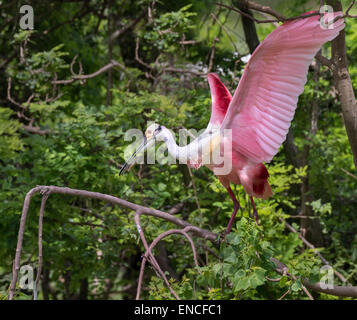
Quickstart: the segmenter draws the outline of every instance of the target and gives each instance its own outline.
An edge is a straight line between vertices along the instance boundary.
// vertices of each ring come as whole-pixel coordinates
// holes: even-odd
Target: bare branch
[[[142,14],[135,19],[131,21],[131,22],[127,24],[122,28],[118,30],[117,30],[111,34],[109,41],[112,41],[119,37],[126,32],[136,26],[136,24],[144,17],[145,13],[144,11]]]
[[[13,275],[9,290],[8,300],[12,300],[14,296],[20,266],[22,246],[27,215],[29,209],[31,198],[38,192],[47,194],[54,193],[92,198],[108,202],[137,212],[135,220],[145,248],[148,251],[148,246],[145,238],[141,230],[139,218],[142,214],[164,219],[184,229],[180,229],[175,233],[181,233],[189,239],[184,233],[190,232],[199,237],[219,245],[219,235],[213,233],[209,231],[192,225],[187,222],[165,212],[158,210],[138,205],[113,196],[96,192],[52,186],[37,186],[29,191],[26,195],[22,212],[20,223],[15,257],[13,265]],[[303,280],[303,290],[311,300],[312,297],[305,287],[310,288],[316,291],[338,296],[357,297],[357,287],[336,286],[332,289],[322,289],[321,284],[310,284],[307,280]],[[159,267],[155,258],[150,256],[150,249],[147,257],[154,268],[165,281],[165,275]],[[277,265],[276,271],[283,275],[288,273],[287,267],[282,263],[273,257],[271,260]],[[41,206],[42,216],[44,209],[44,199]],[[289,275],[293,279],[297,280],[293,275]],[[195,250],[193,245],[194,256],[196,256]],[[194,263],[197,265],[197,258]],[[141,267],[144,268],[144,262]],[[189,240],[192,246],[192,242]]]
[[[141,64],[147,68],[151,70],[152,68],[149,64],[145,63],[139,56],[139,39],[137,36],[136,40],[135,55],[135,59]]]
[[[207,74],[207,73],[200,72],[188,69],[179,68],[173,67],[167,67],[163,69],[164,72],[168,72],[183,73],[187,73],[192,74],[196,76],[203,76]]]
[[[289,290],[288,290],[277,300],[282,300],[285,296],[291,292],[290,288]]]
[[[26,109],[25,108],[21,103],[19,103],[12,98],[11,93],[11,87],[12,79],[10,76],[8,79],[7,95],[7,99],[12,103],[22,109]]]
[[[250,1],[245,0],[244,2],[247,4],[248,8],[259,12],[265,13],[277,18],[278,19],[283,20],[287,19],[285,17],[276,11],[271,8],[271,7],[263,5]]]
[[[112,61],[98,70],[92,73],[87,75],[79,74],[74,74],[73,71],[73,64],[71,68],[72,73],[72,77],[71,79],[63,80],[54,80],[50,83],[55,84],[70,84],[76,81],[86,80],[92,78],[93,78],[101,74],[114,67],[118,67],[123,70],[127,70],[126,69],[123,65],[118,62],[114,60],[110,60]]]
[[[286,265],[274,258],[271,258],[271,261],[276,264],[277,268],[276,267],[275,271],[284,276],[284,275],[288,275],[287,276],[295,281],[298,279],[293,275],[288,272],[288,269]],[[301,286],[302,290],[303,290],[310,300],[314,300],[312,296],[308,290],[306,289],[305,284]],[[311,284],[307,281],[306,279],[306,283],[309,284]]]
[[[185,45],[194,45],[201,42],[200,40],[182,40],[178,42],[180,43],[178,44]]]
[[[193,241],[191,237],[187,233],[193,228],[190,226],[188,226],[183,229],[172,229],[162,233],[156,237],[149,247],[147,248],[142,260],[142,265],[140,271],[139,279],[138,284],[136,300],[139,300],[140,296],[142,281],[146,259],[147,261],[149,256],[151,261],[153,257],[152,252],[153,248],[164,238],[170,235],[175,234],[181,234],[185,236],[190,243],[193,252],[194,262],[197,268],[199,273],[201,273],[197,259],[197,255],[195,246]],[[175,297],[176,299],[180,300],[176,293],[172,288],[168,281],[164,278],[165,281],[171,292]],[[143,239],[143,233],[140,227],[138,227],[139,234]],[[139,226],[138,222],[138,215],[135,216],[137,217],[135,220],[138,226]],[[145,245],[147,240],[144,241]]]
[[[249,14],[248,14],[237,8],[220,3],[214,3],[217,5],[224,8],[229,9],[249,18],[250,19],[251,19],[257,23],[269,23],[273,22],[274,23],[284,21],[286,20],[277,19],[274,19],[260,20],[253,17]]]
[[[344,16],[346,17],[353,18],[357,18],[357,15],[350,15],[349,12],[351,10],[355,3],[355,0],[352,0],[350,4],[346,11]]]
[[[355,286],[333,286],[333,288],[329,289],[330,288],[326,288],[326,284],[318,283],[311,284],[311,283],[306,280],[303,280],[303,284],[308,288],[316,291],[341,297],[357,297],[357,287]]]
[[[138,205],[116,197],[100,193],[62,187],[48,186],[37,186],[29,191],[26,196],[25,199],[21,217],[15,258],[13,268],[13,276],[9,292],[9,300],[13,299],[20,266],[21,253],[26,220],[29,207],[33,195],[39,192],[46,192],[47,194],[54,193],[86,197],[97,199],[121,206],[135,211],[141,214],[148,215],[164,219],[176,225],[184,228],[185,227],[190,226],[190,232],[204,239],[217,243],[219,239],[217,235],[211,232],[192,225],[187,222],[165,212]]]
[[[219,40],[218,38],[214,38],[213,41],[211,49],[210,57],[208,66],[207,73],[208,73],[212,70],[214,57],[215,55],[215,48],[216,42],[220,41]]]
[[[42,239],[43,221],[45,205],[49,195],[50,194],[43,190],[42,194],[42,198],[40,212],[39,216],[38,233],[38,268],[35,282],[35,286],[33,296],[34,300],[37,300],[37,293],[39,281],[41,276],[43,259],[42,252]]]
[[[340,169],[348,175],[357,180],[357,176],[356,176],[343,168]]]
[[[140,216],[142,213],[139,209],[134,217],[134,218],[140,237],[146,250],[146,252],[143,257],[141,266],[140,271],[138,283],[136,300],[139,300],[140,296],[142,280],[143,279],[145,264],[146,264],[146,260],[150,260],[149,261],[157,272],[163,279],[165,283],[169,289],[171,293],[177,300],[181,300],[177,294],[173,289],[170,284],[165,274],[160,267],[157,261],[153,255],[151,251],[152,248],[147,245],[147,242],[141,227],[140,222]]]
[[[270,15],[264,12],[260,12],[258,13],[267,19],[270,19]],[[279,23],[277,22],[272,22],[272,23],[275,27],[279,27]]]
[[[323,65],[328,66],[326,67],[331,68],[333,64],[331,60],[327,58],[322,55],[321,51],[319,51],[315,56],[316,60],[320,62]]]
[[[22,128],[29,132],[41,135],[45,135],[51,132],[50,131],[49,129],[42,130],[41,128],[37,126],[33,126],[35,119],[31,118],[30,118],[24,114],[24,112],[28,107],[35,96],[35,94],[31,94],[24,105],[14,100],[11,95],[11,83],[12,81],[10,76],[8,79],[7,98],[9,101],[21,109],[21,111],[18,111],[17,114],[18,118],[23,119],[29,122],[26,126],[26,124],[22,124]],[[54,99],[50,99],[53,101],[58,98],[60,97],[58,95],[58,97]]]
[[[308,14],[303,14],[298,16],[287,18],[284,17],[279,14],[267,6],[262,6],[257,4],[253,4],[261,8],[258,10],[250,6],[254,3],[250,1],[246,1],[248,2],[248,8],[251,9],[269,14],[274,16],[276,18],[274,19],[270,19],[262,20],[255,18],[239,9],[220,3],[215,3],[215,4],[237,12],[244,16],[248,17],[254,21],[259,24],[262,23],[270,23],[285,22],[300,19],[304,19],[309,17],[314,16],[320,15],[320,12],[316,12]]]
[[[214,13],[211,13],[211,15],[214,19],[220,26],[222,29],[226,34],[233,46],[236,52],[239,53],[239,51],[236,45],[235,44],[235,43],[227,29],[224,27]]]

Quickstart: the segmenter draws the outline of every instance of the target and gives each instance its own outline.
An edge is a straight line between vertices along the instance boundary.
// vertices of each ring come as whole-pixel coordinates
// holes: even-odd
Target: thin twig
[[[357,16],[357,15],[350,15],[349,12],[351,10],[355,3],[355,0],[353,0],[350,4],[345,13],[345,17],[354,18],[356,18]]]
[[[345,169],[343,168],[340,169],[348,175],[357,180],[357,176],[356,176]]]
[[[137,61],[144,66],[149,69],[152,69],[152,67],[148,64],[143,61],[139,56],[139,39],[137,36],[136,40],[135,53],[135,57],[136,61]]]
[[[235,50],[235,53],[236,51],[239,55],[239,51],[235,43],[227,29],[225,28],[223,24],[221,24],[221,23],[218,19],[214,13],[211,13],[211,15],[214,19],[220,26],[222,29],[226,34],[229,39]]]
[[[325,57],[322,54],[320,50],[315,56],[316,60],[318,60],[321,64],[326,66],[331,69],[332,65],[333,67],[333,62],[329,59]]]
[[[275,263],[277,267],[275,270],[275,271],[284,276],[286,275],[287,276],[292,279],[292,280],[297,281],[297,278],[293,275],[288,272],[288,269],[286,265],[274,258],[271,258],[271,261]],[[301,287],[304,292],[308,297],[310,300],[314,300],[312,296],[309,291],[308,291],[304,285],[301,286]]]
[[[54,84],[70,84],[76,81],[81,81],[96,77],[97,76],[105,72],[114,67],[118,67],[123,70],[127,70],[126,69],[123,65],[118,62],[112,59],[109,63],[98,70],[90,74],[85,75],[81,74],[74,74],[72,71],[72,75],[71,79],[61,80],[52,80],[51,83]]]
[[[47,200],[49,196],[49,192],[48,194],[45,190],[41,193],[43,194],[41,204],[40,212],[39,216],[38,235],[38,268],[35,282],[35,286],[33,295],[33,299],[37,301],[37,294],[38,286],[42,270],[43,261],[42,244],[43,221],[45,206]]]
[[[201,273],[197,259],[197,255],[195,246],[193,241],[191,237],[187,234],[191,229],[192,227],[188,226],[183,229],[172,229],[162,233],[155,238],[148,248],[147,248],[142,260],[142,265],[140,269],[140,272],[138,284],[136,300],[139,300],[141,291],[142,282],[146,260],[151,260],[153,256],[152,251],[157,244],[164,238],[170,235],[175,234],[181,234],[185,236],[189,242],[190,242],[193,254],[194,262],[197,268],[199,273]],[[168,281],[167,282],[164,277],[165,281],[172,294],[179,300],[179,298],[176,293],[172,288]],[[141,227],[138,227],[139,234],[144,240],[143,233]],[[140,221],[136,218],[137,227],[139,226],[138,222]],[[147,246],[145,239],[143,242],[145,247]]]
[[[290,289],[289,289],[277,300],[282,300],[286,295],[290,293]]]
[[[264,7],[250,1],[245,1],[249,4],[247,8],[258,11],[267,13],[275,17],[275,19],[270,19],[262,20],[255,18],[239,9],[225,4],[219,3],[214,3],[217,5],[237,12],[242,15],[247,17],[255,22],[259,24],[262,23],[270,23],[285,22],[300,19],[305,19],[309,17],[314,16],[320,15],[320,12],[315,12],[308,14],[304,14],[297,16],[286,18],[282,16],[278,13],[273,10],[268,6],[264,6],[265,9],[261,9]],[[342,19],[346,17],[351,18],[356,18],[357,16],[351,15],[348,13],[354,4],[355,0],[353,0],[351,4],[350,3],[351,8],[342,15],[335,17],[332,23],[336,22],[337,20]],[[261,10],[257,10],[254,6],[260,6]]]
[[[110,41],[112,41],[116,39],[125,33],[129,30],[135,27],[145,15],[145,11],[138,16],[138,17],[127,24],[123,27],[121,29],[117,30],[110,35]]]
[[[211,49],[211,52],[208,66],[207,73],[207,75],[210,71],[211,72],[213,66],[213,62],[215,54],[215,48],[216,42],[220,41],[219,40],[218,38],[214,38],[213,41]]]
[[[278,12],[274,10],[270,7],[265,5],[263,5],[250,1],[245,0],[245,4],[246,3],[248,8],[259,12],[268,14],[272,16],[282,20],[286,19],[285,17]]]
[[[150,260],[149,261],[163,279],[165,283],[169,289],[171,293],[177,300],[181,300],[170,284],[165,274],[160,267],[157,261],[153,255],[150,248],[148,245],[140,224],[140,216],[142,213],[139,209],[134,217],[134,218],[138,231],[144,246],[146,250],[146,252],[143,257],[142,261],[142,265],[140,271],[138,285],[136,300],[139,300],[140,296],[142,280],[143,279],[145,264],[146,264],[146,260]]]

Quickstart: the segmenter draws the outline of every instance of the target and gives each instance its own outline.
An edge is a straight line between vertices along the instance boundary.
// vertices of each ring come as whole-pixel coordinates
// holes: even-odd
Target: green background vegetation
[[[56,185],[105,193],[166,212],[179,203],[181,208],[177,216],[195,225],[219,233],[224,231],[233,209],[231,200],[215,176],[206,167],[190,173],[184,165],[135,165],[127,175],[119,176],[124,151],[130,142],[124,140],[124,133],[131,128],[146,129],[147,121],[155,121],[177,132],[181,128],[201,130],[206,127],[210,116],[211,102],[207,79],[190,73],[161,71],[168,66],[201,72],[206,70],[212,55],[212,45],[217,37],[212,67],[233,94],[245,65],[239,58],[249,53],[239,14],[217,7],[213,1],[157,1],[154,6],[149,0],[123,1],[90,0],[74,2],[47,1],[29,1],[35,11],[35,30],[23,32],[18,25],[19,1],[0,1],[0,62],[1,66],[0,97],[0,298],[7,298],[22,206],[26,193],[37,185]],[[166,271],[172,280],[172,286],[182,299],[277,299],[290,289],[285,299],[308,299],[301,289],[301,279],[319,280],[321,261],[312,250],[305,247],[297,235],[284,227],[284,219],[299,230],[302,219],[291,218],[302,212],[313,215],[318,224],[312,228],[310,239],[324,256],[352,284],[357,282],[357,181],[343,170],[356,174],[331,73],[322,66],[318,82],[314,81],[312,70],[299,102],[292,128],[296,148],[301,155],[307,146],[309,153],[303,166],[296,166],[284,146],[268,167],[274,195],[270,200],[255,200],[262,224],[259,228],[249,217],[249,199],[240,185],[233,188],[242,206],[242,219],[238,218],[227,243],[218,249],[208,242],[194,238],[199,257],[200,271],[195,268],[190,244],[181,236],[174,235],[164,240],[153,252],[167,261]],[[134,212],[94,200],[53,194],[47,202],[44,222],[43,247],[44,253],[43,285],[39,299],[134,299],[143,248],[133,220]],[[22,263],[37,265],[37,234],[40,197],[36,196],[32,200],[25,233]],[[77,54],[74,72],[79,72],[79,60],[85,74],[91,74],[113,59],[124,65],[86,81],[57,86],[62,95],[54,101],[45,101],[57,95],[51,82],[56,74],[58,79],[70,79],[70,63]],[[354,88],[357,88],[357,19],[347,19],[346,38],[349,69]],[[141,298],[173,299],[162,280],[147,266]],[[275,1],[272,7],[286,16],[295,16],[318,6],[318,1]],[[143,216],[142,226],[149,241],[174,226],[163,220]],[[296,281],[284,276],[277,283],[266,279],[278,277],[270,260],[273,256],[288,266]],[[108,35],[142,15],[143,19],[108,45]],[[310,135],[311,109],[313,99],[318,99],[318,127],[315,134]],[[270,24],[258,24],[257,31],[260,41],[276,27]],[[17,115],[22,108],[6,99],[10,76],[12,97],[26,109],[23,117]],[[304,179],[308,181],[308,199],[303,204],[301,189]],[[43,135],[25,130],[30,121],[39,130],[50,130]],[[18,289],[16,299],[31,299],[31,292]],[[146,66],[135,60],[136,37],[140,44],[139,53]],[[314,293],[316,299],[338,299],[331,296]],[[196,40],[194,45],[180,45],[183,40]],[[212,18],[211,13],[216,15],[226,31]],[[329,57],[329,45],[325,46],[322,53]],[[152,8],[152,18],[148,18],[148,7]],[[27,106],[26,101],[32,93],[34,97]],[[207,252],[207,245],[216,253]],[[19,48],[25,49],[23,59]],[[335,276],[335,284],[341,284]]]

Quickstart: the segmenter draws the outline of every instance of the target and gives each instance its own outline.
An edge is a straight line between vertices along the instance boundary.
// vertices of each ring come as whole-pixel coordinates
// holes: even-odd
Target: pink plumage
[[[285,139],[297,106],[298,96],[303,92],[307,77],[308,68],[317,52],[324,43],[335,38],[344,27],[344,22],[342,18],[335,22],[332,29],[325,29],[321,27],[319,15],[287,22],[276,29],[258,46],[248,63],[230,104],[222,124],[221,129],[232,129],[233,139],[233,148],[255,163],[268,162],[272,159]],[[342,12],[325,14],[324,19],[341,16]]]
[[[232,98],[232,96],[228,89],[222,83],[217,75],[213,73],[210,73],[207,78],[210,86],[212,105],[212,109],[210,121],[210,124],[215,125],[221,125],[222,122],[225,116],[230,102]]]
[[[205,132],[187,146],[178,147],[171,132],[163,126],[155,124],[150,125],[144,134],[146,138],[141,145],[123,166],[120,173],[125,172],[135,162],[135,158],[138,153],[143,151],[156,141],[165,141],[169,154],[192,167],[197,168],[204,164],[212,170],[226,189],[234,204],[234,209],[226,230],[226,234],[230,232],[235,216],[241,206],[229,184],[241,184],[251,200],[253,211],[253,216],[258,224],[258,216],[253,197],[265,199],[271,197],[273,193],[268,181],[269,173],[263,162],[269,162],[278,151],[282,143],[285,139],[295,112],[299,95],[303,92],[307,77],[308,68],[317,52],[324,43],[335,38],[344,27],[344,22],[342,18],[334,19],[342,16],[342,12],[324,14],[320,21],[320,15],[308,16],[284,23],[271,33],[257,48],[251,57],[246,67],[233,97],[216,74],[208,74],[208,80],[211,91],[212,103],[212,112],[209,124]],[[331,27],[325,27],[328,22],[332,22]],[[219,152],[220,159],[215,158]]]
[[[277,28],[257,47],[246,66],[242,77],[232,99],[229,92],[215,74],[208,75],[212,98],[212,113],[210,121],[210,125],[219,125],[222,131],[226,129],[232,129],[232,171],[226,175],[218,175],[218,179],[226,188],[234,203],[234,211],[227,227],[226,233],[230,232],[233,221],[239,207],[239,203],[230,187],[230,183],[242,184],[251,199],[255,218],[258,217],[252,196],[266,199],[274,194],[268,182],[269,173],[262,162],[270,162],[279,149],[285,139],[296,109],[299,95],[303,92],[307,77],[308,68],[316,54],[323,44],[334,39],[344,27],[344,22],[341,18],[334,22],[330,28],[324,28],[320,22],[320,16],[316,15],[287,22]],[[322,18],[325,24],[342,15],[342,12],[326,13]],[[214,170],[215,165],[209,165],[210,169]]]
[[[232,157],[232,169],[230,173],[226,175],[216,175],[225,188],[230,188],[230,183],[238,184],[242,184],[246,192],[251,195],[260,198],[267,198],[272,195],[272,191],[268,181],[269,174],[264,164],[251,163],[246,156],[235,150],[233,150]],[[229,107],[232,97],[229,91],[220,80],[216,74],[212,73],[208,75],[208,78],[212,99],[212,110],[210,122],[210,125],[221,125]],[[209,165],[208,167],[214,171],[215,165]]]

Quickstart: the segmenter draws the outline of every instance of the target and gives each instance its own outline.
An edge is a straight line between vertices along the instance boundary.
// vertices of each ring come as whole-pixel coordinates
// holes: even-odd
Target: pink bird
[[[234,209],[225,233],[229,233],[240,205],[229,184],[241,184],[249,196],[252,204],[254,217],[258,224],[258,214],[252,197],[266,199],[272,196],[273,192],[268,181],[269,174],[263,162],[270,162],[285,139],[296,109],[299,95],[303,92],[307,78],[308,68],[316,54],[324,43],[335,38],[344,27],[343,19],[333,20],[338,16],[342,16],[342,12],[326,13],[322,18],[324,23],[320,23],[320,16],[316,15],[284,23],[267,36],[265,40],[257,47],[245,68],[244,72],[233,97],[216,74],[210,73],[208,77],[212,101],[212,111],[210,121],[206,130],[190,144],[182,147],[177,145],[171,132],[163,126],[156,124],[149,126],[145,133],[145,140],[129,160],[122,167],[121,172],[127,170],[135,161],[136,155],[150,146],[156,141],[162,141],[166,143],[169,153],[181,162],[195,168],[205,165],[215,173],[222,184],[227,190],[234,204]],[[211,160],[215,152],[220,160],[215,162]],[[227,162],[229,170],[222,173]],[[330,27],[322,27],[330,22]],[[204,161],[208,157],[210,161]],[[231,133],[226,136],[225,132]]]

